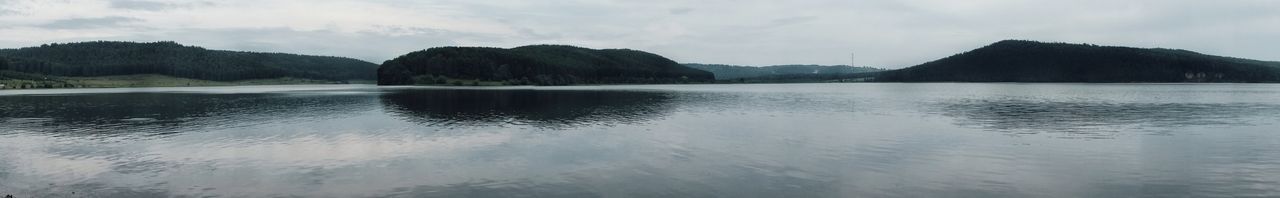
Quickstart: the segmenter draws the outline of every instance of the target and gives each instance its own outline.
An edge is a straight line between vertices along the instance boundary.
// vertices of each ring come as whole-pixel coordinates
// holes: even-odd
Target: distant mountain
[[[760,78],[800,78],[806,76],[837,76],[840,74],[848,74],[865,73],[885,71],[882,69],[867,67],[856,67],[844,65],[827,66],[819,65],[782,65],[758,67],[714,64],[705,64],[687,63],[686,66],[714,73],[717,80],[730,80]]]
[[[560,45],[534,45],[509,49],[478,47],[439,47],[410,53],[385,62],[378,69],[379,85],[443,84],[464,85],[554,85],[632,83],[670,83],[711,81],[715,77],[709,72],[688,68],[662,56],[641,51],[625,49],[604,49],[600,50]]]
[[[172,42],[158,42],[146,43],[97,41],[91,42],[56,44],[48,44],[40,46],[15,49],[0,49],[0,70],[30,74],[63,77],[85,77],[153,74],[192,79],[216,81],[234,81],[279,78],[290,78],[337,81],[356,80],[374,80],[377,64],[349,58],[299,55],[278,53],[240,52],[234,51],[210,50],[199,47],[182,45]]]
[[[1280,82],[1280,63],[1209,55],[1184,50],[1166,49],[1149,49],[1082,44],[1050,43],[1016,40],[1006,40],[967,52],[904,69],[883,72],[875,81],[902,82],[937,82],[941,81],[962,82]]]

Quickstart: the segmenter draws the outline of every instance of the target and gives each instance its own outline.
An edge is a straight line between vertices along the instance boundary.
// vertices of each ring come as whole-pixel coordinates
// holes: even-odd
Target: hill
[[[1150,49],[1082,44],[1050,43],[1016,40],[1006,40],[967,52],[904,69],[883,72],[875,81],[899,82],[1090,82],[1280,82],[1280,63],[1200,54],[1192,51],[1154,48]]]
[[[742,78],[727,80],[719,80],[723,83],[833,83],[856,82],[868,82],[873,80],[880,72],[866,72],[864,73],[842,73],[820,74],[785,74],[762,76],[747,78]]]
[[[190,79],[225,82],[251,80],[286,78],[332,81],[365,80],[374,80],[377,65],[356,59],[336,57],[299,55],[278,53],[240,52],[234,51],[210,50],[199,47],[182,45],[172,42],[158,42],[146,43],[97,41],[91,42],[56,44],[48,44],[36,47],[0,50],[0,70],[9,70],[9,76],[15,76],[14,72],[40,76],[40,79],[66,77],[93,77],[154,74]]]
[[[804,76],[823,77],[838,76],[846,74],[866,73],[884,71],[883,69],[867,67],[857,67],[845,65],[826,66],[820,65],[782,65],[758,67],[714,64],[703,64],[689,63],[684,65],[693,68],[711,72],[715,74],[717,80],[728,80],[751,79],[762,78],[766,79],[779,78],[807,78]]]
[[[439,47],[410,53],[388,61],[384,62],[378,70],[378,85],[446,84],[461,85],[467,84],[514,85],[559,85],[582,84],[647,83],[665,83],[704,82],[713,80],[714,76],[709,72],[688,68],[662,56],[641,51],[624,49],[604,49],[600,50],[560,45],[535,45],[508,49],[479,47]]]

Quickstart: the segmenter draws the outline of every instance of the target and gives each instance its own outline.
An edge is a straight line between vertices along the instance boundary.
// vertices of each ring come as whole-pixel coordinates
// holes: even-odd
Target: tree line
[[[144,43],[102,41],[60,44],[56,43],[33,47],[0,50],[0,70],[9,70],[21,72],[57,76],[79,77],[145,74],[156,74],[195,79],[221,81],[230,81],[287,77],[338,81],[351,80],[374,80],[376,64],[349,58],[270,53],[211,50],[193,46],[185,46],[171,41]]]
[[[535,45],[509,49],[478,47],[439,47],[410,53],[385,62],[378,68],[379,84],[387,85],[438,84],[457,84],[462,81],[499,83],[505,85],[559,85],[582,84],[710,82],[715,77],[709,72],[686,67],[659,55],[635,50],[621,49],[605,49],[601,50],[559,45]]]
[[[904,69],[884,72],[876,77],[876,81],[903,82],[929,82],[944,81],[967,82],[1280,82],[1280,63],[1207,55],[1185,50],[1167,49],[1148,49],[1124,47],[1101,46],[1089,44],[1050,43],[1018,40],[1006,40],[967,52]]]
[[[816,81],[818,76],[826,77],[833,76],[839,76],[839,74],[845,74],[866,73],[884,71],[883,69],[868,67],[858,67],[846,65],[834,65],[830,66],[822,65],[781,65],[757,67],[753,66],[745,66],[714,64],[708,64],[686,63],[685,66],[714,73],[717,80],[744,80],[764,78],[785,78],[797,80],[802,80],[808,76],[813,76]]]

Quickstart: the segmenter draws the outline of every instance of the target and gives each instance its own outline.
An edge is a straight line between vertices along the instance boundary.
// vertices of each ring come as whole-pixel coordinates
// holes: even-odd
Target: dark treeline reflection
[[[1280,106],[1242,103],[1118,103],[1075,101],[1044,101],[1001,99],[999,100],[970,100],[941,104],[944,115],[957,118],[960,125],[980,127],[984,129],[1021,134],[1050,133],[1064,133],[1072,137],[1091,138],[1105,138],[1118,132],[1135,131],[1163,133],[1162,129],[1167,129],[1192,126],[1233,125],[1247,125],[1249,119],[1280,114]]]
[[[370,95],[346,95],[264,94],[208,94],[186,93],[113,93],[105,94],[26,96],[0,96],[0,133],[23,132],[54,132],[64,135],[87,135],[118,134],[139,132],[158,133],[169,133],[194,130],[204,127],[233,127],[291,119],[314,119],[335,115],[339,112],[373,108],[375,103]]]
[[[543,128],[565,128],[589,125],[633,124],[659,118],[673,110],[673,96],[668,93],[633,91],[534,90],[468,90],[446,89],[407,89],[392,91],[381,96],[382,102],[391,114],[402,117],[409,121],[432,126],[455,127],[478,126],[525,125]]]

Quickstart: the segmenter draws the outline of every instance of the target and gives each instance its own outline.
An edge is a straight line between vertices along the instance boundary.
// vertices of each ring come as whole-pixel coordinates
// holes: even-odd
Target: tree
[[[97,41],[93,42],[50,44],[34,47],[0,50],[0,56],[8,57],[8,68],[16,71],[58,76],[94,76],[148,74],[157,74],[206,80],[225,81],[288,77],[337,81],[350,80],[374,80],[376,76],[376,64],[349,58],[271,53],[244,52],[212,50],[191,46],[185,46],[172,42],[141,43]]]
[[[148,74],[162,74],[177,77],[216,80],[232,80],[289,77],[298,78],[335,80],[358,79],[376,79],[374,70],[376,65],[345,57],[315,56],[280,54],[269,54],[269,52],[250,52],[206,50],[201,47],[183,46],[173,42],[153,42],[147,43],[98,41],[94,42],[62,43],[11,50],[0,50],[0,56],[10,56],[10,68],[19,72],[53,75],[65,75],[65,77],[95,77],[101,75]]]
[[[413,82],[416,76],[426,76],[431,75],[449,79],[472,79],[489,82],[515,82],[539,85],[561,85],[591,83],[667,83],[680,81],[682,76],[687,76],[690,81],[711,81],[713,77],[711,73],[687,67],[655,54],[632,50],[609,49],[599,50],[569,46],[549,45],[536,45],[509,49],[476,47],[442,47],[413,52],[385,62],[379,69],[379,84],[386,85],[419,84],[424,82]]]
[[[867,67],[857,67],[845,65],[834,65],[830,66],[818,65],[781,65],[757,67],[753,66],[744,66],[713,64],[702,64],[691,63],[683,65],[693,68],[711,72],[715,74],[715,78],[719,80],[734,80],[744,78],[750,78],[750,79],[780,75],[817,74],[842,74],[867,73],[885,71],[882,69]]]
[[[1280,63],[1207,55],[1184,50],[1166,49],[1148,49],[1060,43],[1046,43],[1031,41],[1008,40],[999,42],[967,52],[904,69],[883,72],[874,80],[881,81],[908,82],[959,81],[964,82],[1280,82]]]

